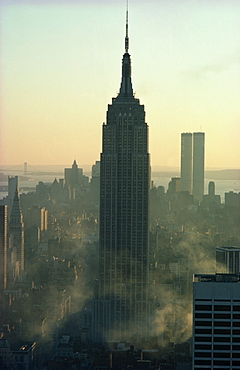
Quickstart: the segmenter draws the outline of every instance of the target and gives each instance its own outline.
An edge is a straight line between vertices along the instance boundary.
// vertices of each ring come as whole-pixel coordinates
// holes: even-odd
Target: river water
[[[19,181],[20,193],[24,192],[35,191],[35,188],[39,181],[43,181],[45,183],[52,183],[56,177],[58,181],[59,179],[64,177],[64,166],[58,166],[51,168],[51,171],[27,172],[23,177],[23,173],[17,169],[9,171],[7,169],[0,171],[7,175],[14,176],[19,176]],[[208,192],[208,185],[209,181],[215,181],[215,193],[221,196],[222,203],[224,200],[224,194],[229,191],[240,192],[240,180],[235,179],[235,180],[214,179],[205,177],[205,188],[204,193],[207,194]],[[160,177],[151,177],[155,187],[156,186],[164,186],[166,192],[168,188],[168,184],[171,179],[170,177],[158,176]],[[7,189],[3,189],[3,186],[7,186],[7,181],[2,181],[0,184],[0,200],[7,196]],[[90,166],[85,166],[85,170],[83,171],[86,176],[91,177]]]
[[[204,194],[208,194],[208,184],[211,180],[215,182],[215,194],[220,195],[221,197],[221,201],[224,202],[224,195],[226,192],[233,191],[239,193],[240,191],[240,181],[238,180],[227,180],[219,179],[205,178],[204,193]],[[152,179],[155,186],[164,186],[166,192],[168,188],[168,184],[171,179],[168,177],[153,177]]]

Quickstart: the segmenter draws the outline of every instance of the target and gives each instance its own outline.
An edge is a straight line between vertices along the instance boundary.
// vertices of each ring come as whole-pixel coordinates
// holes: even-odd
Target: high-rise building
[[[10,274],[15,280],[24,270],[24,229],[23,216],[21,210],[19,198],[17,189],[16,189],[11,212],[9,224],[9,246],[10,260],[9,266],[11,266],[12,271]]]
[[[78,167],[78,166],[75,159],[72,165],[72,168],[65,168],[65,181],[66,185],[70,186],[73,188],[79,185],[81,185],[83,174],[83,169],[79,168]]]
[[[0,205],[0,307],[2,306],[4,293],[3,292],[5,288],[6,290],[7,284],[7,237],[8,229],[7,231],[8,225],[8,207],[5,205]]]
[[[83,190],[87,188],[89,184],[89,179],[87,176],[83,175],[83,169],[78,167],[78,166],[75,159],[72,165],[72,168],[65,168],[65,189],[67,189],[68,187],[69,193],[69,197],[70,199],[74,199],[79,198]],[[60,185],[55,182],[54,187],[52,187],[52,193],[54,196],[60,200],[63,196],[61,184]]]
[[[202,132],[195,132],[197,133],[193,133],[193,184],[192,188],[194,199],[200,202],[202,201],[204,193],[204,154],[205,134]]]
[[[94,165],[92,167],[92,176],[90,184],[90,192],[91,200],[97,205],[99,205],[100,197],[100,161],[96,161]]]
[[[220,273],[228,273],[239,274],[240,272],[240,249],[239,247],[231,246],[223,246],[221,247],[217,247],[216,250],[216,271]]]
[[[195,201],[201,202],[204,194],[204,146],[205,134],[202,132],[195,133],[182,133],[181,136],[181,188],[180,186],[181,191],[187,191],[194,196]]]
[[[133,334],[139,337],[147,337],[149,328],[148,320],[150,307],[148,293],[148,255],[149,191],[150,178],[148,144],[148,126],[145,121],[145,114],[144,107],[134,95],[131,78],[131,59],[129,53],[128,22],[126,23],[125,51],[122,61],[122,75],[119,93],[116,98],[112,98],[112,104],[108,105],[106,121],[103,125],[103,144],[101,156],[100,181],[100,251],[99,282],[97,299],[94,300],[93,324],[93,335],[95,340],[111,340],[130,339]]]
[[[18,194],[19,192],[19,185],[18,176],[8,176],[8,195],[7,199],[8,211],[8,216],[10,217],[13,201],[15,194],[17,188]]]
[[[192,370],[203,369],[217,369],[228,370],[239,369],[240,359],[240,279],[239,274],[225,274],[203,275],[194,275],[193,292],[193,363]]]
[[[188,191],[190,195],[191,193],[192,195],[192,133],[182,133],[181,136],[181,182],[180,187],[181,191]]]
[[[174,177],[172,178],[171,179],[171,180],[168,185],[168,193],[170,193],[174,194],[180,191],[181,181],[182,180],[178,177]]]
[[[240,192],[237,193],[232,191],[228,191],[230,192],[225,193],[225,208],[240,208]]]
[[[215,194],[215,183],[212,181],[210,181],[208,185],[208,195],[210,196],[214,196]]]
[[[94,165],[92,167],[92,177],[100,177],[100,161],[96,161]]]
[[[210,209],[212,209],[214,206],[215,208],[221,205],[221,199],[220,195],[216,195],[215,192],[215,183],[212,181],[210,181],[208,185],[208,194],[203,195],[203,197],[202,202],[203,206],[207,207]]]
[[[25,213],[24,218],[24,222],[25,228],[29,227],[33,227],[33,226],[38,228],[42,231],[47,230],[48,228],[48,209],[47,211],[45,207],[42,207],[35,205],[30,208]]]

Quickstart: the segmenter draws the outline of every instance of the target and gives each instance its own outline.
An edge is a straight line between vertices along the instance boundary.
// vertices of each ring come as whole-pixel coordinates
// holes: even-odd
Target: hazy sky
[[[1,0],[1,155],[1,164],[20,164],[26,162],[31,165],[44,164],[72,164],[74,158],[78,164],[92,164],[98,159],[101,148],[102,124],[105,120],[107,107],[119,90],[121,74],[121,61],[124,50],[125,24],[125,0],[77,0],[73,1],[33,0]],[[191,132],[204,131],[206,135],[206,167],[240,168],[240,86],[239,71],[240,49],[240,0],[129,0],[129,30],[133,85],[136,95],[144,105],[150,134],[149,146],[152,166],[180,166],[180,132]]]

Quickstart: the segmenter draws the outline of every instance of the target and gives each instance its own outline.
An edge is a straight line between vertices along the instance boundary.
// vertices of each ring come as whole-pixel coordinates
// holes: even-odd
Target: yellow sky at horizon
[[[112,97],[116,96],[120,84],[121,60],[124,49],[124,32],[125,8],[117,0],[109,4],[98,2],[81,2],[73,7],[65,5],[59,6],[2,5],[1,62],[3,79],[1,85],[1,152],[1,164],[14,164],[26,162],[34,164],[47,164],[72,163],[74,157],[78,163],[92,164],[98,159],[101,148],[101,126]],[[146,118],[149,125],[151,162],[153,166],[180,166],[180,132],[204,131],[206,135],[206,167],[220,167],[239,168],[240,99],[239,79],[240,3],[235,1],[205,2],[187,0],[179,1],[171,0],[166,3],[162,1],[133,1],[129,7],[129,23],[130,49],[134,90],[141,103],[145,105]]]

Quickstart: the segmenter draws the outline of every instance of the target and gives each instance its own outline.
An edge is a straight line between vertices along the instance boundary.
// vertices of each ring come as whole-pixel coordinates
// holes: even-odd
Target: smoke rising
[[[163,346],[170,342],[181,343],[189,339],[192,335],[192,288],[193,274],[200,273],[215,273],[216,269],[215,248],[203,234],[192,232],[185,232],[183,239],[173,246],[171,257],[165,265],[165,270],[155,273],[156,284],[155,291],[156,296],[159,303],[159,307],[155,314],[154,323],[154,334],[161,337]]]

